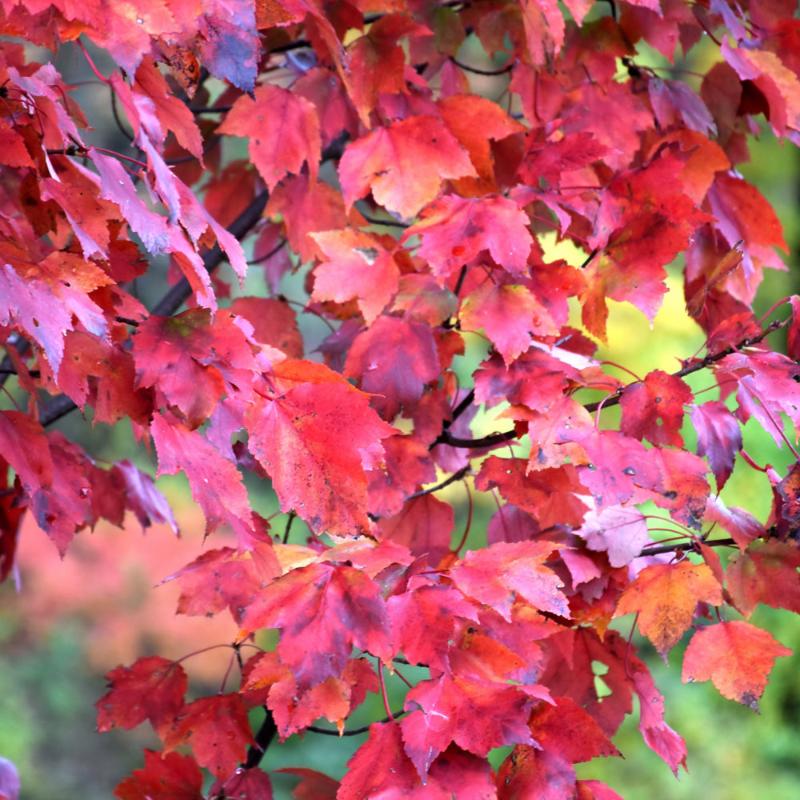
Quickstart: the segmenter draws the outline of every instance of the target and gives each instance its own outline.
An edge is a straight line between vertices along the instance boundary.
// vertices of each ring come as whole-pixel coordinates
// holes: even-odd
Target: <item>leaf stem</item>
[[[376,658],[377,666],[376,666],[382,700],[387,716],[390,721],[393,721],[394,717],[390,708],[387,695],[382,663],[379,658]]]
[[[473,519],[474,506],[473,497],[469,484],[465,483],[464,485],[466,490],[468,507],[467,514],[467,518],[462,536],[458,545],[452,552],[453,554],[457,555],[465,545],[471,526]]]
[[[281,239],[274,247],[265,254],[246,263],[250,266],[256,265],[267,261],[279,252],[287,243],[285,239]]]
[[[739,454],[746,463],[754,469],[758,471],[766,473],[770,468],[767,466],[760,466],[749,454],[744,448],[740,448]]]
[[[80,39],[76,39],[76,44],[82,52],[90,68],[99,81],[105,84],[110,84],[110,79],[103,75],[99,70],[90,54],[83,43]]]
[[[175,663],[180,663],[188,659],[215,649],[226,648],[234,648],[235,645],[227,643],[223,643],[221,644],[211,645],[188,653],[175,660]]]

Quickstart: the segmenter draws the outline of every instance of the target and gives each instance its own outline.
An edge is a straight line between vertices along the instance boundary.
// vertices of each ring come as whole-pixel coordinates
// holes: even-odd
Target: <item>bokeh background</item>
[[[186,481],[177,476],[158,481],[176,512],[182,536],[177,539],[168,528],[150,528],[145,536],[133,518],[124,530],[101,525],[79,535],[62,561],[45,535],[27,519],[19,548],[20,587],[8,582],[0,588],[0,754],[19,765],[25,800],[106,800],[121,777],[141,765],[141,748],[159,744],[144,727],[131,732],[96,733],[93,704],[104,692],[103,674],[118,664],[156,653],[175,658],[234,639],[235,626],[227,615],[210,619],[175,616],[177,586],[163,580],[207,548],[226,543],[220,533],[204,545],[202,513],[193,505]],[[683,646],[676,647],[665,664],[638,635],[634,636],[667,699],[667,721],[687,739],[690,769],[676,780],[665,765],[645,747],[636,728],[636,713],[628,720],[615,740],[625,759],[602,759],[579,767],[580,776],[604,779],[628,800],[703,798],[707,800],[792,800],[800,796],[800,656],[779,659],[758,713],[723,699],[710,684],[683,685],[679,680]],[[653,326],[633,307],[612,303],[609,342],[601,354],[640,374],[659,368],[671,371],[703,344],[703,334],[684,311],[679,263],[670,275],[670,292]],[[756,304],[760,312],[768,310],[775,300],[798,291],[800,240],[800,155],[795,148],[777,143],[765,128],[751,146],[751,162],[740,169],[773,203],[783,223],[790,250],[786,272],[769,273]],[[55,54],[39,53],[40,61],[54,58],[60,71],[78,86],[78,98],[95,126],[94,141],[124,153],[129,144],[114,123],[106,88],[94,81],[72,47]],[[263,767],[303,766],[342,776],[348,759],[365,736],[337,738],[310,733],[270,748]],[[135,445],[126,423],[111,429],[73,415],[58,424],[102,462],[135,454],[140,467],[153,471],[152,455]],[[772,498],[765,477],[740,462],[722,496],[728,504],[746,508],[764,521]],[[184,663],[197,693],[219,689],[232,652],[221,646],[188,658]],[[797,653],[800,649],[800,620],[788,613],[761,607],[752,618]],[[792,458],[768,436],[748,426],[745,432],[746,448],[756,460],[783,470]],[[636,62],[657,69],[660,76],[682,78],[714,54],[702,51],[673,67],[644,47]],[[265,481],[248,481],[254,505],[280,531],[285,522]],[[486,520],[495,509],[492,499],[478,497],[468,547],[482,546]],[[463,385],[486,349],[482,337],[466,333],[467,353],[458,363]],[[460,535],[466,514],[466,489],[457,483],[440,495],[458,509],[455,535]],[[383,717],[379,699],[370,695],[348,728]],[[312,349],[326,333],[312,315],[300,314],[301,328]],[[167,265],[155,263],[152,281],[143,280],[137,290],[144,301],[154,298]],[[548,254],[579,264],[585,255],[552,239],[547,242]],[[291,299],[302,300],[303,273],[285,278],[281,290]],[[498,78],[478,78],[473,89],[495,99],[503,92]],[[267,291],[263,271],[254,266],[244,292],[261,295]],[[495,430],[498,410],[478,418],[473,427],[477,436]],[[275,775],[276,798],[289,798],[293,780]],[[491,67],[479,50],[464,46],[463,61]],[[702,372],[689,378],[694,390],[708,387],[713,381]],[[389,679],[394,708],[402,705],[402,685]],[[616,425],[618,408],[603,411],[603,425]],[[291,540],[301,542],[306,531],[296,522]],[[624,619],[614,623],[627,635],[632,621]],[[225,160],[243,156],[232,146]],[[498,763],[508,751],[503,748],[492,755]],[[110,69],[100,53],[95,54],[101,68]],[[683,435],[693,443],[693,433],[687,425]],[[408,667],[407,678],[424,677]],[[715,400],[716,390],[702,396]]]

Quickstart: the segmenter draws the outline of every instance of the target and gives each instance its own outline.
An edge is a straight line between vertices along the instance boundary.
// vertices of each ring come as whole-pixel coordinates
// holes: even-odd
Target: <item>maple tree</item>
[[[0,380],[7,401],[0,413],[0,578],[12,576],[21,521],[29,513],[65,557],[74,535],[103,519],[121,526],[128,510],[145,526],[175,521],[152,477],[128,459],[105,466],[56,424],[70,414],[96,425],[126,424],[157,460],[157,476],[183,473],[206,520],[207,548],[176,574],[182,615],[231,614],[241,632],[228,646],[241,679],[206,697],[193,693],[182,662],[151,655],[112,670],[97,708],[100,731],[150,724],[163,744],[115,789],[117,798],[270,798],[271,779],[261,766],[265,751],[291,735],[357,734],[347,720],[370,692],[382,695],[387,717],[374,721],[341,782],[304,767],[289,770],[300,798],[618,798],[599,781],[577,779],[574,764],[619,753],[611,739],[638,699],[641,738],[676,773],[687,764],[684,739],[665,722],[665,703],[635,645],[609,625],[628,613],[662,656],[688,638],[681,677],[711,682],[727,698],[756,708],[776,659],[790,650],[747,620],[759,603],[800,613],[800,458],[783,422],[800,423],[800,297],[790,297],[759,319],[752,306],[764,269],[782,269],[785,243],[778,218],[762,194],[736,172],[763,117],[775,136],[800,145],[800,25],[793,0],[605,0],[472,0],[438,3],[415,0],[130,0],[0,0],[0,125],[3,196],[0,280]],[[652,320],[663,302],[670,264],[683,271],[686,308],[706,339],[698,354],[677,353],[679,369],[624,376],[596,353],[607,332],[609,300],[630,303]],[[108,95],[126,146],[103,147],[77,89],[23,42],[63,51],[92,69],[92,89]],[[763,473],[773,490],[772,513],[764,522],[718,497],[735,468]],[[798,460],[783,474],[743,450],[742,427],[751,419]],[[269,482],[283,514],[266,519],[253,508],[243,474]],[[644,63],[645,47],[671,61],[700,48],[705,71],[660,71]],[[455,509],[437,493],[460,481],[471,498],[465,529],[455,532]],[[496,511],[484,531],[471,531],[472,490],[494,497]],[[463,382],[465,340],[484,336],[488,351]],[[572,263],[549,256],[545,241],[554,236],[578,254]],[[303,334],[309,315],[328,327],[316,350]],[[686,379],[702,371],[713,384],[713,399],[694,392]],[[408,685],[401,709],[388,703],[387,680]],[[480,436],[470,428],[481,407],[495,430]],[[504,745],[513,748],[495,771],[487,756]],[[247,273],[261,274],[262,291],[243,292]],[[142,283],[160,296],[147,305],[137,298]],[[275,647],[262,647],[264,630],[278,631]],[[94,61],[99,47],[114,66],[106,71]],[[304,297],[284,296],[288,280]],[[787,331],[787,354],[774,333]]]

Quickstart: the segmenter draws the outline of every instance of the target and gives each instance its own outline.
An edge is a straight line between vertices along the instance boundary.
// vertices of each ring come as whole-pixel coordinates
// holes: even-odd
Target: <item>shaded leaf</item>
[[[187,675],[180,664],[157,656],[138,659],[131,667],[118,667],[106,674],[109,690],[96,704],[98,710],[97,725],[101,733],[115,727],[134,728],[147,719],[156,729],[171,722],[183,708],[184,698],[188,683]]]

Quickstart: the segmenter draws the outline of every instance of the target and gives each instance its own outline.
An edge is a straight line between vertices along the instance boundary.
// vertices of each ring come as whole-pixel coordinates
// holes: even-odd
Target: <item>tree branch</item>
[[[227,230],[238,239],[243,238],[256,224],[260,220],[268,198],[268,192],[265,190],[259,194],[231,225]],[[162,316],[171,316],[186,300],[191,294],[191,287],[186,279],[182,278],[179,282],[172,287],[156,305],[152,310],[152,314]],[[224,259],[224,254],[216,244],[203,258],[204,266],[208,272],[213,272]]]
[[[643,557],[666,553],[691,550],[696,552],[698,550],[696,541],[691,541],[675,544],[657,544],[643,548],[638,557]],[[702,543],[713,547],[718,546],[731,546],[737,544],[734,540],[730,538],[702,542]]]
[[[684,367],[671,374],[675,377],[682,378],[707,368],[717,362],[745,347],[752,346],[759,343],[772,333],[787,326],[791,321],[791,317],[770,323],[758,336],[746,338],[736,344],[714,354],[710,354],[701,359],[688,363],[684,362]],[[583,407],[591,413],[595,411],[601,406],[605,408],[616,405],[620,402],[622,396],[629,386],[634,385],[637,381],[622,387],[603,400],[587,404]]]
[[[272,714],[269,710],[264,708],[266,715],[260,727],[255,736],[255,743],[248,748],[247,756],[245,762],[241,765],[245,769],[251,769],[257,767],[263,758],[272,740],[277,732],[277,727]]]
[[[690,361],[671,375],[681,378],[707,368],[717,362],[742,349],[759,343],[772,333],[788,326],[791,321],[791,316],[786,319],[772,322],[756,336],[746,338],[735,344],[716,353],[707,355],[702,359]],[[442,432],[432,445],[443,443],[456,447],[477,449],[493,446],[516,439],[518,435],[515,429],[474,439],[467,439],[453,436],[447,431],[456,416],[456,412],[450,421],[444,423]],[[607,408],[618,404],[627,388],[639,382],[633,382],[622,387],[602,400],[585,404],[584,408],[591,413],[602,407]],[[463,399],[457,410],[469,398],[468,406],[474,398],[474,390]]]
[[[332,736],[353,736],[362,734],[368,732],[372,724],[376,724],[375,722],[349,730],[342,731],[340,735],[339,730],[331,730],[314,726],[309,726],[304,730],[320,734]],[[392,717],[387,717],[378,721],[377,725],[392,721],[400,717],[406,712],[402,710],[398,712],[394,712]]]
[[[445,431],[436,439],[435,444],[441,443],[460,448],[472,448],[477,449],[495,446],[516,439],[519,435],[515,429],[512,429],[507,431],[488,435],[483,437],[473,439],[469,439],[453,436]]]
[[[243,238],[256,224],[260,219],[269,194],[263,190],[231,225],[227,230],[238,239]],[[151,313],[161,316],[169,316],[175,312],[191,294],[191,287],[186,279],[182,278],[179,282],[172,286],[155,306]],[[76,404],[64,394],[52,399],[42,411],[40,418],[41,425],[47,427],[76,409]],[[208,272],[213,272],[226,257],[217,244],[203,258],[204,265]]]

